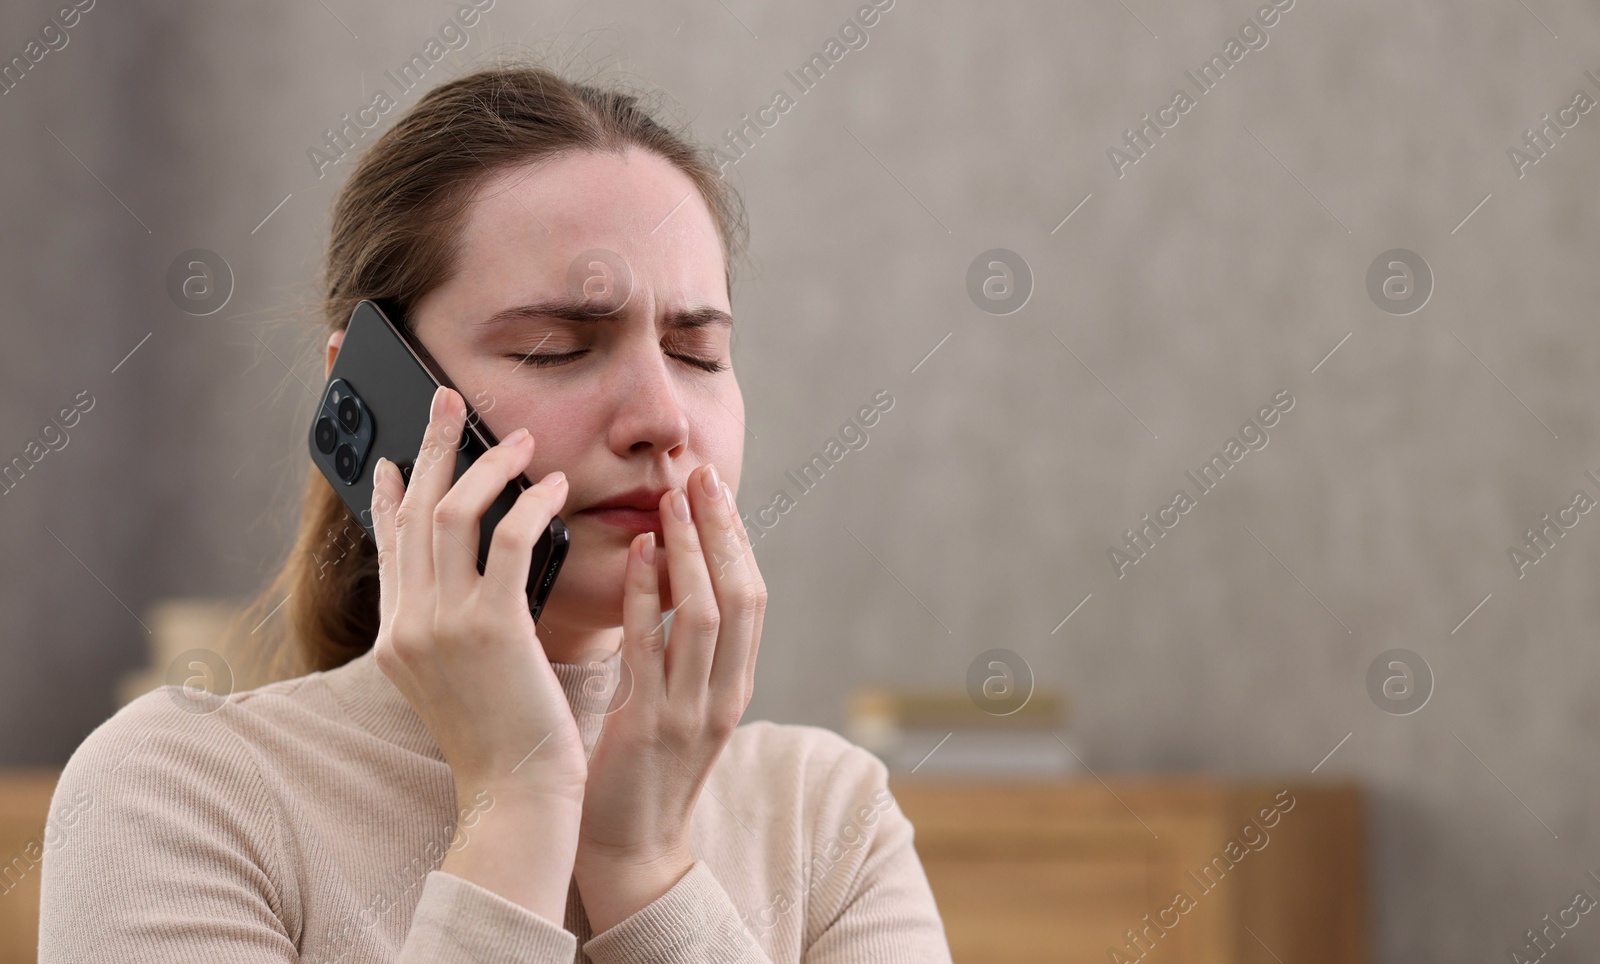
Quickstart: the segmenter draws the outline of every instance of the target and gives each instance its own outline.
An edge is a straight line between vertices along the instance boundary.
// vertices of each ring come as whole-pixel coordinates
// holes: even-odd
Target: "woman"
[[[354,522],[321,474],[311,470],[297,547],[256,608],[279,606],[303,674],[225,698],[192,702],[176,687],[142,696],[92,733],[65,767],[50,817],[59,842],[42,871],[41,961],[267,962],[930,962],[950,959],[935,902],[881,762],[823,728],[755,722],[735,729],[750,697],[766,592],[733,500],[743,451],[742,397],[730,364],[731,262],[740,249],[743,207],[703,153],[650,119],[630,96],[569,83],[541,68],[513,64],[483,70],[434,89],[369,148],[336,200],[324,306],[329,370],[356,302],[387,297],[501,442],[452,485],[450,455],[466,416],[462,395],[443,389],[408,483],[390,462],[375,467],[374,544],[360,537],[342,558],[328,549]],[[532,543],[558,511],[572,532],[572,548],[537,629],[522,594]],[[485,506],[517,474],[538,480],[497,527],[484,575],[470,550]]]

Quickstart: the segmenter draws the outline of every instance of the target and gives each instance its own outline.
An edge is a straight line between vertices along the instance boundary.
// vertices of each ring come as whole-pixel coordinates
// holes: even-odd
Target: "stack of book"
[[[156,600],[143,616],[150,629],[147,651],[148,663],[123,675],[117,686],[117,704],[122,707],[141,695],[167,684],[194,686],[221,698],[265,681],[249,678],[250,665],[240,658],[233,635],[241,631],[234,624],[245,602],[234,598],[174,597]]]
[[[1068,719],[1066,699],[1058,692],[1036,688],[1021,708],[1001,716],[979,707],[965,691],[871,687],[855,690],[846,709],[846,737],[877,754],[895,775],[1014,777],[1060,776],[1081,769],[1081,765],[1058,733]]]

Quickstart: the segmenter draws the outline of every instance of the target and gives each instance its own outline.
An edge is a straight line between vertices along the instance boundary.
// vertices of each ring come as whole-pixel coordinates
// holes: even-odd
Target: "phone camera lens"
[[[347,394],[338,403],[337,411],[339,422],[347,433],[355,434],[360,426],[361,418],[361,406],[353,395]]]
[[[358,477],[357,457],[354,447],[348,443],[339,445],[334,456],[335,468],[340,478],[348,484],[354,484]]]
[[[337,442],[337,432],[333,420],[325,415],[318,419],[315,428],[315,441],[318,448],[323,454],[329,454],[333,452]]]

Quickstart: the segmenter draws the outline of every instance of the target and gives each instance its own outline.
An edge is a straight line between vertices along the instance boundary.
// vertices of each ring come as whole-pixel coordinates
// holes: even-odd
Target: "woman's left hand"
[[[662,895],[693,866],[689,823],[702,787],[749,703],[767,594],[731,493],[708,463],[692,472],[683,489],[666,492],[659,504],[665,547],[654,547],[655,563],[643,556],[654,534],[640,534],[630,546],[624,581],[622,658],[632,686],[619,692],[589,760],[574,873],[594,933],[599,934]],[[663,628],[662,594],[664,584],[674,607],[670,643]]]

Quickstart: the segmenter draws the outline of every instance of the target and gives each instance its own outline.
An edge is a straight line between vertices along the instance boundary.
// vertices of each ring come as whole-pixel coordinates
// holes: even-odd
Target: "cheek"
[[[736,388],[707,396],[703,404],[695,404],[688,413],[692,424],[691,446],[697,462],[704,461],[714,463],[722,480],[738,494],[743,451],[747,428],[741,395]]]
[[[582,392],[534,391],[520,386],[514,391],[508,390],[495,395],[496,406],[481,417],[497,438],[504,438],[517,428],[526,427],[535,439],[535,452],[526,473],[534,482],[557,467],[571,475],[578,465],[586,447],[602,436],[594,414],[601,410],[595,399],[585,397]]]

